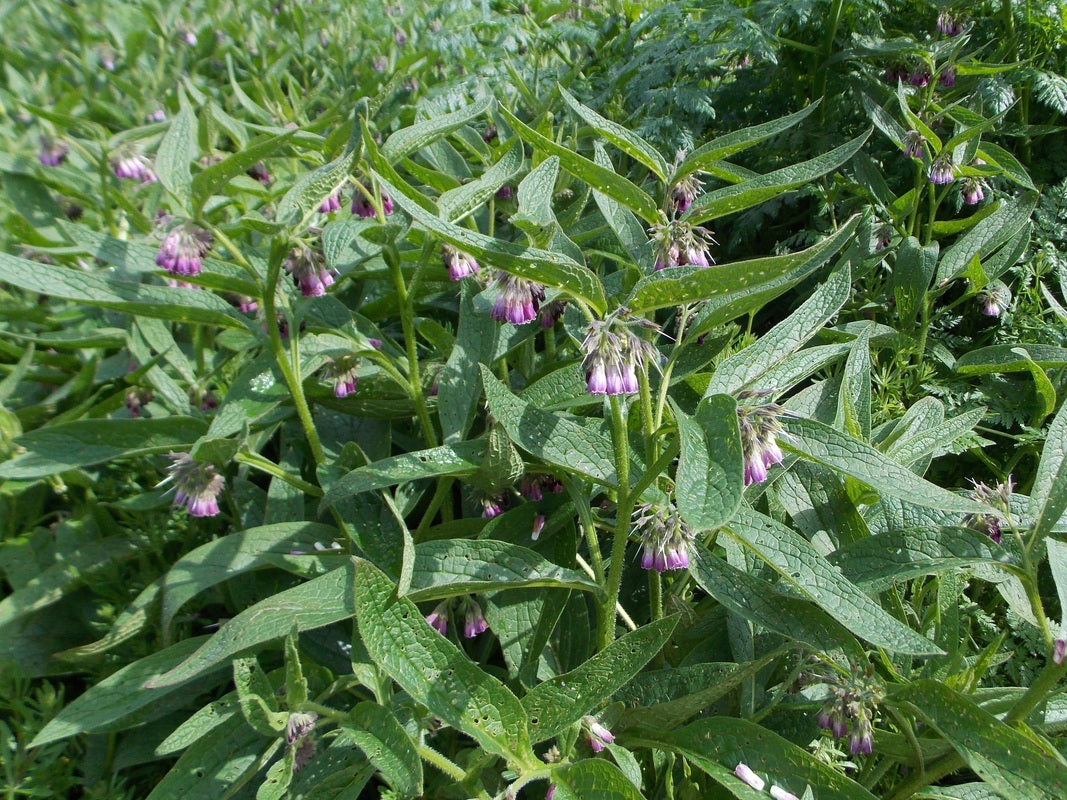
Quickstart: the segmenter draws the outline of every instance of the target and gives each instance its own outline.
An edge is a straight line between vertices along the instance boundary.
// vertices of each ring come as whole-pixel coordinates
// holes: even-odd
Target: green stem
[[[648,584],[650,608],[650,620],[654,621],[662,618],[663,614],[662,591],[662,576],[657,570],[648,570]]]
[[[413,536],[414,541],[418,543],[422,540],[445,500],[451,497],[451,488],[454,478],[446,477],[438,479],[436,490],[427,507]]]
[[[461,782],[466,778],[466,774],[464,770],[446,757],[426,745],[417,745],[417,752],[422,759],[433,766],[456,782]]]
[[[238,452],[234,457],[235,462],[242,463],[278,478],[283,481],[313,497],[323,497],[323,490],[318,486],[305,481],[297,476],[291,474],[275,463],[257,453],[251,452]]]
[[[614,611],[619,598],[626,545],[628,540],[633,502],[629,485],[629,447],[628,432],[623,407],[617,396],[610,396],[616,473],[618,485],[616,520],[607,583],[607,600],[601,615],[601,628],[599,632],[599,649],[604,649],[614,641]]]
[[[437,446],[436,435],[428,411],[421,381],[418,358],[416,335],[413,322],[414,312],[408,290],[399,261],[399,255],[391,248],[385,252],[385,259],[391,273],[396,291],[408,363],[408,374],[407,378],[410,395],[415,406],[423,436],[428,447]]]
[[[238,247],[226,234],[215,226],[208,226],[213,238],[227,249],[233,256],[238,265],[242,267],[257,284],[259,284],[260,277],[254,266],[251,264]],[[277,275],[275,275],[275,284],[277,280]]]

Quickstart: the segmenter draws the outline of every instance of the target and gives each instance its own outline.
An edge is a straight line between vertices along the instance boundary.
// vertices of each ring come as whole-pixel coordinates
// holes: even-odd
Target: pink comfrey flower
[[[442,635],[446,635],[449,613],[449,601],[445,600],[438,604],[426,618],[427,623]]]
[[[247,175],[265,186],[269,186],[272,179],[265,165],[261,161],[249,167],[246,173]]]
[[[785,410],[779,405],[772,402],[759,406],[738,408],[739,425],[744,462],[744,485],[763,482],[767,479],[769,467],[783,463],[783,455],[777,443],[777,436],[783,434],[780,419]]]
[[[702,182],[692,173],[677,182],[669,189],[670,206],[676,215],[680,215],[686,212],[691,206],[694,200],[702,190]]]
[[[545,297],[544,287],[537,283],[510,274],[502,270],[498,270],[493,282],[497,293],[490,315],[493,320],[519,325],[528,323],[537,318],[539,304]]]
[[[641,564],[642,568],[659,572],[688,568],[690,562],[689,551],[695,536],[688,524],[684,521],[673,503],[668,502],[666,506],[651,504],[644,504],[635,508],[633,516],[633,531],[642,546]]]
[[[111,165],[116,178],[137,180],[144,184],[156,182],[158,178],[150,160],[131,146],[112,157]]]
[[[359,366],[359,359],[350,355],[340,357],[329,362],[324,371],[324,376],[327,380],[332,382],[335,397],[342,399],[354,392],[358,379],[357,370]]]
[[[1061,637],[1055,640],[1053,648],[1053,661],[1057,666],[1062,665],[1067,654],[1067,640]]]
[[[320,297],[324,295],[327,287],[333,284],[337,273],[325,265],[325,259],[323,255],[307,247],[299,247],[293,249],[284,263],[285,271],[292,277],[294,282],[300,289],[302,295],[306,297]]]
[[[540,311],[540,322],[542,329],[547,330],[553,327],[562,317],[566,307],[566,300],[556,299],[544,305]]]
[[[286,724],[286,740],[289,745],[293,744],[298,740],[308,735],[314,730],[318,715],[314,712],[301,712],[299,713],[291,713]]]
[[[339,190],[335,190],[320,203],[318,210],[320,213],[327,214],[339,210],[341,206],[340,201],[340,194]]]
[[[473,257],[461,251],[449,244],[442,244],[442,257],[449,274],[449,280],[458,281],[479,272],[479,266]]]
[[[957,70],[955,66],[946,66],[941,72],[938,78],[939,84],[947,88],[953,88],[956,82]]]
[[[752,769],[742,762],[735,767],[734,774],[747,785],[758,791],[763,791],[766,782],[756,774]]]
[[[943,152],[935,159],[931,165],[929,177],[929,181],[935,185],[945,185],[953,182],[954,178],[954,167],[951,153],[947,152]]]
[[[906,156],[916,158],[922,158],[924,146],[926,140],[924,135],[919,131],[915,129],[911,129],[907,133],[904,140],[904,152]]]
[[[799,800],[799,798],[794,794],[776,785],[772,785],[770,789],[770,794],[773,800]]]
[[[38,155],[39,161],[43,166],[55,167],[60,165],[66,158],[69,152],[69,145],[65,142],[54,139],[49,136],[42,136],[40,139],[40,147]]]
[[[478,603],[469,597],[465,599],[466,606],[464,613],[464,638],[474,638],[488,629],[488,624]]]
[[[963,31],[963,19],[950,10],[946,9],[940,13],[937,19],[936,26],[937,31],[944,36],[953,37],[960,35]]]
[[[595,753],[602,752],[606,745],[614,743],[615,739],[614,735],[602,724],[594,717],[588,715],[581,718],[581,722],[583,727],[586,731],[587,738],[591,747]]]
[[[649,229],[654,245],[655,260],[654,270],[680,266],[692,266],[707,267],[714,263],[710,250],[712,245],[716,243],[710,232],[699,226],[695,227],[682,220],[667,221],[664,217],[659,224]]]
[[[650,343],[632,331],[624,319],[629,313],[628,309],[620,308],[603,320],[590,323],[586,329],[586,336],[580,347],[584,355],[583,365],[587,379],[587,389],[590,394],[632,394],[639,391],[638,370],[643,370],[649,362],[656,363],[659,354]],[[638,325],[655,328],[655,324],[639,319],[633,321]]]
[[[537,541],[544,527],[547,518],[543,514],[539,514],[534,517],[531,530],[531,540]]]
[[[965,515],[962,522],[963,526],[987,535],[993,541],[999,544],[1002,538],[1001,529],[1001,515],[1009,513],[1011,500],[1014,488],[1012,477],[1009,475],[1004,482],[991,487],[982,482],[972,480],[973,488],[970,494],[972,499],[996,509],[1000,514],[992,513],[988,514],[972,513]]]
[[[155,260],[156,264],[164,268],[171,274],[185,277],[197,275],[202,271],[202,260],[212,245],[212,238],[210,233],[189,223],[183,223],[171,229],[164,237]]]
[[[351,212],[363,218],[370,218],[378,216],[374,205],[368,198],[369,191],[357,189],[352,199]],[[394,209],[394,204],[392,200],[386,193],[381,193],[382,214],[387,215],[393,214]]]
[[[188,453],[173,454],[169,455],[173,462],[168,469],[169,476],[162,483],[173,482],[175,489],[174,505],[185,505],[189,514],[196,517],[215,516],[220,512],[217,499],[225,485],[225,480],[211,463],[194,461]]]
[[[974,205],[985,199],[985,189],[989,188],[981,178],[967,176],[961,179],[960,184],[960,192],[963,203],[970,205]]]
[[[1010,308],[1012,300],[1012,293],[1008,286],[1001,281],[993,280],[977,295],[982,314],[989,317],[999,317]]]

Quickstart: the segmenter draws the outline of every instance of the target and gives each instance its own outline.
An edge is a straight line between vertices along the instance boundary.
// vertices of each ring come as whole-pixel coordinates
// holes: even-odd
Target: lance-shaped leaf
[[[779,437],[778,441],[782,448],[795,452],[814,462],[822,464],[865,483],[881,495],[900,499],[923,507],[961,513],[988,513],[987,507],[968,498],[953,493],[923,479],[874,448],[829,426],[814,420],[783,416],[782,422],[788,436]]]
[[[543,682],[532,688],[521,700],[529,720],[529,730],[534,743],[549,739],[594,710],[629,681],[647,663],[659,652],[669,639],[678,620],[677,614],[651,623],[625,635],[572,671]]]
[[[421,796],[423,791],[423,776],[422,763],[411,737],[388,708],[369,702],[363,702],[356,705],[339,725],[342,737],[361,749],[395,791],[402,797]]]
[[[189,747],[165,776],[157,783],[148,796],[149,800],[188,800],[188,798],[217,796],[221,787],[231,787],[247,775],[256,771],[258,761],[264,750],[266,740],[238,715],[228,719]]]
[[[1031,361],[1043,369],[1055,369],[1067,366],[1067,348],[1038,344],[1027,344],[1024,348],[1009,344],[1004,344],[977,348],[962,355],[956,362],[956,369],[960,374],[973,375],[1029,371]],[[1017,351],[1024,349],[1029,359]]]
[[[486,96],[459,110],[420,121],[394,132],[383,145],[381,151],[383,156],[392,163],[396,163],[406,156],[417,152],[433,142],[465,125],[472,120],[484,114],[494,102],[492,96]]]
[[[451,539],[418,543],[415,547],[412,584],[406,596],[415,601],[437,600],[448,597],[481,592],[534,587],[577,589],[603,595],[601,587],[582,573],[556,565],[532,550],[512,543],[487,539]]]
[[[577,762],[553,770],[551,779],[556,787],[552,800],[643,800],[643,795],[617,766],[604,759],[583,759]]]
[[[708,267],[677,267],[660,270],[639,280],[626,304],[634,313],[643,314],[658,308],[708,300],[707,309],[698,320],[703,330],[721,324],[759,307],[803,280],[828,261],[853,235],[861,217],[855,216],[831,236],[816,245],[796,253]]]
[[[1067,510],[1067,404],[1063,404],[1050,426],[1030,496],[1029,512],[1034,521],[1032,536],[1043,537],[1049,533]],[[1067,618],[1067,607],[1061,612]]]
[[[875,645],[892,651],[916,655],[937,654],[941,652],[934,644],[889,614],[857,586],[849,581],[815,549],[811,543],[789,528],[757,512],[743,507],[726,528],[741,544],[772,567],[786,583],[801,595],[810,599],[850,631]]]
[[[440,216],[450,222],[457,222],[492,198],[500,188],[517,174],[521,168],[524,155],[521,140],[515,137],[510,143],[498,161],[488,168],[477,178],[459,186],[445,191],[438,199],[437,204]]]
[[[484,750],[504,757],[517,766],[533,768],[539,762],[530,746],[527,716],[517,698],[501,683],[483,671],[453,644],[429,626],[413,602],[396,596],[396,587],[387,576],[368,562],[355,559],[354,594],[359,611],[357,619],[361,637],[372,659],[417,702],[421,703],[446,723],[471,736]]]
[[[896,250],[892,281],[898,316],[902,324],[911,327],[925,298],[935,271],[940,246],[936,241],[925,247],[921,246],[919,240],[914,237],[907,237]]]
[[[219,162],[206,168],[193,177],[191,186],[195,205],[197,209],[201,208],[207,199],[227,185],[232,178],[243,174],[257,163],[277,153],[285,147],[298,131],[292,130],[279,135],[268,137],[243,148]]]
[[[558,91],[568,107],[602,136],[613,144],[649,169],[662,181],[666,182],[669,169],[666,161],[658,151],[649,143],[632,131],[619,124],[606,119],[596,112],[577,101],[562,85],[557,85]]]
[[[179,113],[171,120],[170,125],[158,148],[155,166],[160,182],[165,188],[183,202],[189,198],[192,179],[190,169],[190,163],[196,155],[196,118],[191,108],[183,107]]]
[[[696,530],[711,530],[729,521],[740,505],[743,494],[743,457],[738,426],[737,405],[733,398],[725,395],[703,398],[692,417],[687,416],[672,402],[680,443],[680,457],[675,480],[677,505],[684,519]]]
[[[1004,203],[992,214],[981,221],[942,253],[937,269],[936,280],[937,284],[944,284],[964,273],[974,257],[984,259],[1018,233],[1029,220],[1037,204],[1039,195],[1035,192],[1024,192],[1018,197]]]
[[[786,191],[810,182],[836,169],[849,160],[864,144],[872,131],[868,130],[863,134],[829,152],[808,161],[786,167],[750,180],[699,196],[682,218],[695,225],[748,208],[774,198]]]
[[[644,227],[633,212],[607,194],[594,189],[593,194],[597,206],[605,220],[636,265],[651,263],[651,243]],[[614,169],[604,148],[598,141],[594,146],[594,163],[604,169],[614,173]]]

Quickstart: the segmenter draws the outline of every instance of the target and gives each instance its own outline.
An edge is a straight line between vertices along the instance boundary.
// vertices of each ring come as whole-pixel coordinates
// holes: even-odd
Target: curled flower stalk
[[[481,269],[473,257],[446,243],[442,245],[442,257],[444,264],[448,270],[450,281],[458,281],[475,274]]]
[[[629,314],[628,309],[622,308],[605,319],[591,322],[586,330],[586,336],[581,345],[581,349],[584,355],[583,368],[586,374],[588,393],[596,395],[634,394],[639,391],[638,371],[643,370],[649,362],[656,363],[659,355],[653,346],[630,328],[633,324],[655,328],[654,324],[638,318],[628,322],[623,319]]]
[[[69,152],[69,145],[65,142],[53,138],[49,136],[42,136],[40,139],[40,148],[38,154],[38,160],[44,166],[56,167],[64,162]]]
[[[178,225],[165,234],[155,260],[156,264],[174,275],[186,277],[198,275],[202,270],[202,259],[211,248],[212,238],[210,233],[187,222]]]
[[[494,279],[494,287],[498,293],[490,314],[491,318],[500,322],[508,322],[515,325],[527,324],[537,318],[539,306],[545,297],[544,287],[537,283],[510,274],[502,270],[498,270]]]
[[[175,489],[174,505],[185,506],[190,515],[198,517],[213,516],[219,514],[218,497],[225,485],[225,480],[210,463],[196,461],[187,453],[171,454],[172,463],[168,468],[168,476],[160,485],[172,482]]]
[[[1012,294],[1008,286],[1001,281],[993,280],[978,294],[978,300],[981,312],[984,316],[995,318],[999,317],[1011,308]]]
[[[711,247],[716,243],[711,233],[706,229],[681,220],[668,220],[664,217],[659,224],[649,229],[654,245],[655,258],[654,269],[658,270],[680,266],[690,266],[707,267],[714,263],[711,253]]]
[[[332,383],[335,397],[342,399],[354,392],[358,379],[357,370],[359,366],[359,358],[350,355],[336,358],[329,362],[325,368],[323,375],[326,380]]]
[[[648,504],[640,505],[635,509],[633,517],[633,531],[642,546],[641,565],[644,569],[660,572],[688,568],[690,561],[690,548],[695,537],[690,527],[683,519],[673,503],[668,502],[666,506]]]
[[[120,179],[138,180],[143,184],[156,182],[158,178],[151,161],[132,145],[121,150],[111,157],[111,165],[115,176]]]
[[[972,480],[973,488],[971,492],[972,499],[991,507],[996,512],[987,514],[974,513],[965,515],[962,521],[963,526],[984,534],[996,543],[1000,543],[1002,539],[1002,518],[1010,513],[1010,503],[1014,488],[1010,474],[1005,481],[991,487],[982,482]]]
[[[829,690],[829,696],[824,703],[817,717],[818,726],[829,731],[835,739],[849,738],[849,750],[852,755],[869,755],[873,750],[873,722],[875,710],[882,698],[882,692],[870,671],[862,672],[853,667],[848,675],[834,673],[822,678]]]
[[[293,249],[284,263],[284,268],[305,297],[320,297],[324,295],[327,287],[333,284],[337,273],[325,265],[325,259],[323,255],[307,247],[299,247]]]
[[[952,183],[955,178],[953,161],[951,153],[946,152],[939,155],[933,162],[930,167],[929,182],[935,185],[946,185]]]

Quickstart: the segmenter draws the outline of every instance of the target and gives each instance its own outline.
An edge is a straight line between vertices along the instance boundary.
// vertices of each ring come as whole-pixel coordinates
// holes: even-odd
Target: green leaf
[[[189,692],[188,680],[157,691],[145,691],[145,684],[178,664],[203,643],[207,637],[200,636],[187,639],[128,665],[108,676],[62,708],[32,740],[30,747],[39,747],[81,733],[114,730],[136,724],[144,713],[181,690]]]
[[[595,191],[608,196],[651,224],[656,222],[659,210],[655,201],[639,187],[620,175],[587,159],[566,147],[544,136],[523,123],[506,109],[501,106],[499,110],[507,123],[524,140],[547,154],[558,156],[564,169],[585,182]]]
[[[606,305],[603,288],[594,273],[565,255],[492,238],[445,221],[423,207],[411,194],[415,191],[409,187],[400,188],[379,174],[379,180],[394,200],[419,225],[477,259],[482,264],[491,265],[520,277],[563,290],[602,313]]]
[[[1059,521],[1067,507],[1067,403],[1065,403],[1050,425],[1030,495],[1029,514],[1034,520],[1031,536],[1036,540],[1047,535]],[[1067,618],[1067,605],[1061,611]]]
[[[321,509],[327,509],[347,497],[418,479],[448,475],[461,476],[474,474],[479,469],[479,464],[485,453],[485,441],[480,439],[451,445],[444,445],[430,449],[406,453],[381,460],[355,469],[347,473],[331,485],[321,501]]]
[[[821,100],[817,100],[801,110],[769,122],[741,129],[719,137],[705,144],[688,154],[676,168],[673,177],[676,181],[694,172],[704,170],[707,166],[753,146],[794,126],[809,116],[818,106]]]
[[[255,657],[233,659],[232,667],[234,683],[237,691],[238,705],[244,718],[252,728],[262,735],[269,737],[275,737],[285,730],[289,714],[278,711],[274,689]]]
[[[155,163],[155,168],[161,184],[183,203],[190,197],[192,180],[189,163],[196,157],[196,116],[190,107],[184,107],[173,119],[159,146]]]
[[[734,567],[713,555],[704,545],[698,542],[695,546],[696,559],[691,560],[690,569],[695,580],[705,591],[726,608],[739,616],[778,634],[809,645],[814,649],[826,652],[842,647],[851,658],[863,658],[863,650],[847,630],[820,609],[803,600],[778,594],[769,583]]]
[[[287,707],[291,710],[301,708],[308,700],[308,684],[303,672],[300,659],[298,630],[294,627],[286,638],[285,645],[285,687]]]
[[[1026,798],[1036,800],[1059,800],[1067,795],[1067,762],[1050,748],[1039,745],[1030,736],[1002,722],[967,697],[934,680],[916,681],[896,692],[892,698],[897,702],[906,702],[913,711],[947,740],[976,774],[1005,798]]]
[[[584,260],[583,252],[563,231],[552,208],[552,202],[559,170],[559,158],[552,155],[527,174],[519,184],[517,194],[518,210],[508,221],[525,232],[531,244],[536,247],[543,247],[562,252],[579,264]]]
[[[345,183],[359,155],[359,147],[355,149],[347,150],[335,160],[300,176],[279,202],[275,216],[277,222],[290,225],[295,229],[302,229],[311,215],[316,213],[319,206],[323,200]]]
[[[429,626],[416,606],[409,599],[396,597],[396,587],[385,574],[366,561],[355,560],[354,595],[358,610],[357,620],[361,637],[372,659],[417,702],[422,704],[446,723],[471,736],[486,751],[506,758],[516,766],[535,769],[539,761],[530,747],[527,718],[522,706],[509,689],[475,665],[452,643]]]
[[[152,681],[150,688],[168,687],[208,671],[237,654],[272,640],[280,639],[288,635],[294,625],[301,631],[317,628],[352,617],[355,609],[351,591],[352,566],[339,568],[319,577],[273,595],[249,607],[225,623],[206,643],[179,665]]]
[[[831,236],[816,245],[796,253],[708,267],[677,267],[660,270],[639,280],[625,305],[638,315],[660,308],[701,301],[709,301],[699,320],[700,327],[705,330],[761,307],[812,274],[835,254],[853,235],[860,219],[856,215]]]
[[[199,709],[170,733],[155,749],[155,754],[165,756],[184,750],[207,736],[210,732],[239,714],[236,691],[233,691]]]
[[[455,343],[440,374],[437,409],[444,439],[447,444],[457,444],[467,435],[474,420],[482,389],[477,367],[479,363],[491,363],[496,352],[501,326],[487,315],[475,313],[473,299],[476,291],[469,281],[463,281],[460,303],[459,326]]]
[[[77,268],[47,265],[0,253],[0,280],[25,290],[136,315],[193,323],[201,323],[239,329],[246,329],[246,321],[223,299],[210,292],[166,287],[109,279],[102,274]]]
[[[986,536],[970,529],[954,527],[922,527],[890,530],[844,546],[829,556],[828,561],[840,570],[844,577],[869,592],[881,592],[890,588],[894,583],[936,573],[970,567],[980,563],[1001,564],[1006,557],[1006,553]]]
[[[187,450],[205,431],[205,421],[190,417],[164,417],[156,419],[88,419],[45,426],[16,437],[15,443],[31,452],[0,465],[0,478],[36,478],[125,457],[164,453],[176,450]]]
[[[422,764],[414,742],[389,709],[374,703],[364,702],[356,705],[339,725],[343,738],[362,750],[397,794],[403,797],[414,797],[423,795],[423,775]]]
[[[984,259],[1018,233],[1029,220],[1037,204],[1039,195],[1035,192],[1029,191],[1004,203],[992,214],[981,221],[942,253],[935,278],[938,285],[943,285],[964,273],[973,258]]]
[[[532,550],[512,543],[487,539],[451,539],[447,540],[421,542],[415,546],[412,586],[406,597],[418,602],[489,591],[535,587],[577,589],[602,595],[601,587],[582,573],[556,565]]]
[[[630,210],[605,193],[594,190],[593,195],[597,206],[605,220],[636,265],[651,263],[651,244],[644,226]],[[597,141],[594,145],[594,163],[603,169],[615,172],[603,146]]]
[[[984,142],[979,147],[977,155],[987,163],[997,167],[1010,179],[1019,185],[1030,190],[1036,189],[1025,167],[1009,152],[1003,148],[991,142]]]
[[[206,200],[227,185],[232,178],[243,174],[255,164],[277,153],[288,144],[297,131],[291,130],[279,135],[266,137],[240,150],[217,163],[207,167],[192,178],[191,186],[194,206],[197,210],[202,208]]]
[[[596,112],[580,103],[561,85],[556,85],[565,104],[603,137],[653,172],[664,184],[668,178],[669,167],[662,155],[650,144],[632,131],[619,124],[604,118]]]
[[[1031,358],[1025,347],[1013,347],[1012,351],[1023,359],[1034,380],[1035,392],[1039,406],[1030,425],[1036,428],[1041,426],[1046,418],[1055,410],[1057,401],[1055,388],[1043,368]]]
[[[887,455],[899,463],[912,465],[934,455],[938,455],[949,450],[954,442],[974,429],[985,417],[986,407],[981,407],[963,413],[942,422],[931,423],[912,432],[905,438],[896,439],[892,444],[884,449]]]
[[[191,745],[150,793],[147,800],[185,800],[196,797],[218,797],[227,789],[257,768],[258,761],[264,749],[264,739],[239,716],[234,716]]]
[[[903,326],[908,327],[914,324],[916,316],[924,301],[936,268],[939,246],[936,241],[925,247],[921,246],[918,239],[909,236],[897,247],[892,277],[892,283],[898,316]]]
[[[870,135],[869,131],[829,152],[808,161],[792,165],[758,177],[699,196],[682,218],[686,221],[695,225],[751,207],[779,196],[784,192],[810,182],[836,169],[849,160],[862,146]]]
[[[797,310],[749,346],[732,355],[717,366],[705,391],[705,397],[715,394],[735,394],[744,389],[756,389],[761,387],[761,378],[788,358],[819,332],[837,313],[850,296],[852,286],[850,270],[847,262],[832,273]],[[790,384],[765,384],[764,389]]]
[[[881,495],[900,499],[925,508],[936,508],[944,511],[963,513],[986,513],[989,509],[975,501],[952,493],[917,476],[906,468],[869,445],[817,421],[784,416],[782,422],[788,437],[779,437],[778,442],[783,448],[856,479],[869,486]]]
[[[457,187],[446,191],[438,198],[437,205],[441,218],[450,222],[456,223],[494,197],[498,190],[517,175],[522,166],[524,155],[521,140],[515,138],[510,142],[498,161],[484,171],[481,176]]]
[[[643,800],[643,796],[618,767],[603,759],[583,759],[578,762],[554,769],[551,778],[556,787],[554,798],[561,800]]]
[[[638,740],[633,733],[629,740],[649,746],[676,752],[708,774],[714,780],[742,800],[754,800],[768,795],[751,789],[733,774],[738,763],[744,763],[770,785],[776,785],[801,798],[809,785],[820,800],[875,800],[875,796],[830,765],[820,760],[810,753],[756,723],[732,717],[716,717],[697,721],[677,731],[647,731]]]
[[[890,615],[857,586],[849,581],[815,549],[813,545],[791,529],[757,512],[743,507],[725,529],[741,544],[768,564],[792,589],[821,607],[837,621],[856,635],[877,646],[895,652],[917,655],[940,654],[940,650],[933,643]]]
[[[572,671],[536,685],[522,699],[522,705],[529,719],[529,730],[534,743],[544,741],[558,734],[594,710],[623,686],[660,651],[669,639],[678,621],[677,614],[653,622],[625,635]]]
[[[1056,369],[1067,366],[1067,348],[1038,344],[1025,344],[1025,351],[1029,356],[1029,360],[1018,352],[1019,346],[1007,344],[977,348],[964,353],[957,361],[955,366],[958,373],[965,375],[977,375],[995,373],[1024,372],[1030,370],[1030,360],[1045,369]]]
[[[871,409],[871,377],[870,342],[873,326],[868,324],[854,342],[843,370],[837,415],[835,419],[835,427],[843,428],[855,439],[866,441],[870,439]]]
[[[417,152],[433,142],[465,125],[488,111],[494,101],[491,96],[486,96],[460,110],[426,119],[392,133],[381,149],[382,155],[394,165],[406,156]]]
[[[672,402],[680,443],[680,454],[675,481],[678,508],[683,518],[696,530],[713,530],[729,521],[740,506],[743,495],[743,457],[738,426],[737,404],[732,397],[720,394],[702,399],[693,416],[689,418]]]

